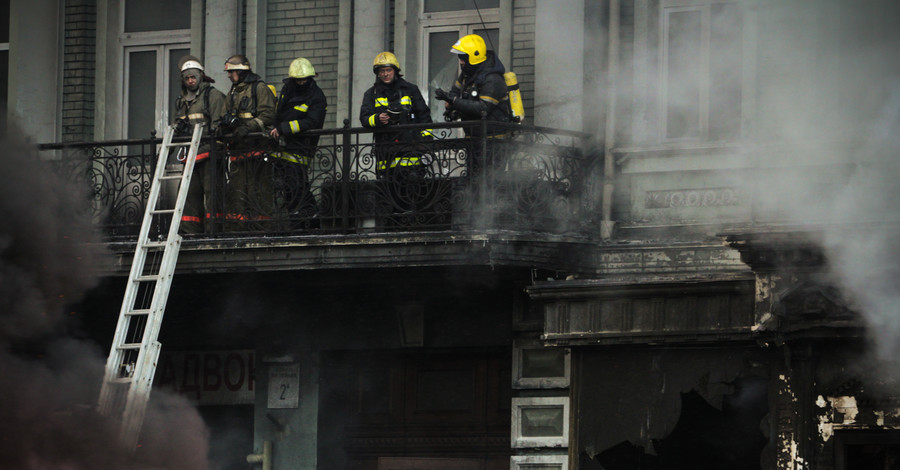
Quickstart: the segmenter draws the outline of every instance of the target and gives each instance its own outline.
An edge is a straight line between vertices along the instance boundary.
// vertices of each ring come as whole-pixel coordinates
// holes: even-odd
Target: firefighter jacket
[[[241,120],[241,125],[247,126],[249,132],[264,132],[274,124],[275,116],[275,97],[266,83],[257,75],[251,72],[246,75],[240,82],[233,84],[226,98],[226,113],[230,113]]]
[[[487,120],[506,122],[510,121],[511,112],[510,108],[507,85],[503,76],[505,69],[503,65],[493,52],[489,50],[486,55],[485,62],[472,66],[465,66],[461,74],[449,92],[450,97],[453,101],[452,108],[458,112],[462,120],[480,120],[484,111]],[[480,130],[476,127],[471,133],[476,136],[480,134]],[[489,130],[488,134],[496,134]]]
[[[376,84],[365,92],[361,106],[359,119],[363,127],[372,128],[382,128],[392,125],[419,123],[431,123],[430,110],[417,86],[398,77],[390,84],[386,84],[376,79]],[[376,143],[391,142],[412,142],[431,139],[431,130],[408,130],[403,132],[393,133],[375,133],[374,139]],[[393,116],[388,124],[384,124],[377,118],[380,113],[386,113]]]
[[[185,120],[190,123],[192,129],[197,123],[202,124],[203,138],[198,149],[198,161],[208,157],[209,144],[206,138],[211,128],[221,117],[225,109],[225,95],[205,80],[201,80],[195,95],[190,98],[187,88],[182,84],[182,95],[177,98],[171,120],[173,124],[180,120]]]
[[[327,107],[326,97],[313,78],[309,77],[305,84],[299,85],[296,78],[286,78],[277,99],[275,126],[282,137],[284,149],[283,158],[298,163],[308,164],[310,159],[314,156],[319,136],[303,135],[304,131],[323,128]]]

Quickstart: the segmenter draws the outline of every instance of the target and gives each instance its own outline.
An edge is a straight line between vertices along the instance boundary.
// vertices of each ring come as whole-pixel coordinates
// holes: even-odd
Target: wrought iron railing
[[[482,121],[395,126],[386,131],[350,128],[310,131],[307,135],[320,137],[311,155],[284,152],[277,143],[262,136],[251,137],[252,144],[235,149],[210,140],[210,158],[195,168],[195,176],[208,182],[206,218],[200,237],[386,232],[421,230],[459,230],[502,229],[548,232],[592,232],[594,224],[586,223],[595,211],[597,178],[594,156],[586,151],[587,139],[584,134],[552,129]],[[63,173],[85,188],[91,204],[92,220],[110,237],[131,237],[137,232],[142,218],[160,139],[147,139],[65,144],[43,144],[40,149]],[[399,131],[417,135],[429,129],[432,139],[404,143],[392,141]],[[163,197],[174,195],[175,186],[164,188]],[[173,157],[168,164],[174,169],[179,164]],[[464,135],[487,135],[491,137],[468,137]]]

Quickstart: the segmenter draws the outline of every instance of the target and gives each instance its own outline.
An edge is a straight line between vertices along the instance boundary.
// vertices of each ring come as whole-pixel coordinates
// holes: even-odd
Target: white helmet
[[[190,60],[186,62],[182,66],[181,70],[182,72],[188,69],[199,69],[200,71],[204,71],[203,67],[200,63],[195,61]]]
[[[180,72],[190,69],[199,69],[202,73],[204,70],[204,68],[197,57],[190,55],[186,55],[181,58],[179,62],[181,67],[179,68]]]

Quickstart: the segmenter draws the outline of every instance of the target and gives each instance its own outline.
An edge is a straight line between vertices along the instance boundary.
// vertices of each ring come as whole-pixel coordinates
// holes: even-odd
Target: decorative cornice
[[[675,190],[649,191],[645,192],[645,209],[665,209],[685,207],[739,206],[743,203],[744,197],[743,193],[739,188],[727,187],[720,188],[684,189]]]

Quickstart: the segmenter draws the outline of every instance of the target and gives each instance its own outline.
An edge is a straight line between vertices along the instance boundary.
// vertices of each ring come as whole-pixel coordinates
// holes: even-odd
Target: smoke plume
[[[127,469],[206,469],[206,429],[197,412],[181,399],[154,392],[141,440],[142,447],[134,454],[118,447],[118,423],[95,412],[106,355],[98,345],[74,337],[81,312],[67,311],[100,279],[95,268],[103,253],[97,249],[99,238],[88,227],[87,200],[79,200],[78,193],[41,160],[33,146],[20,137],[23,133],[0,120],[0,171],[5,177],[0,189],[0,303],[0,375],[5,383],[0,389],[0,460],[5,468],[24,470],[123,468]]]
[[[790,220],[824,227],[821,242],[828,259],[832,282],[849,298],[868,326],[868,335],[880,360],[894,358],[900,350],[900,208],[896,202],[900,193],[900,68],[896,53],[900,38],[894,26],[900,18],[900,4],[878,0],[863,2],[833,2],[820,7],[765,4],[772,11],[760,13],[766,18],[784,18],[792,33],[779,45],[788,55],[771,52],[761,65],[782,64],[771,69],[759,70],[766,87],[762,87],[760,113],[769,122],[762,136],[805,151],[795,151],[786,162],[772,166],[792,167],[784,178],[761,179],[759,194],[768,196],[759,207],[771,212],[776,207]]]

